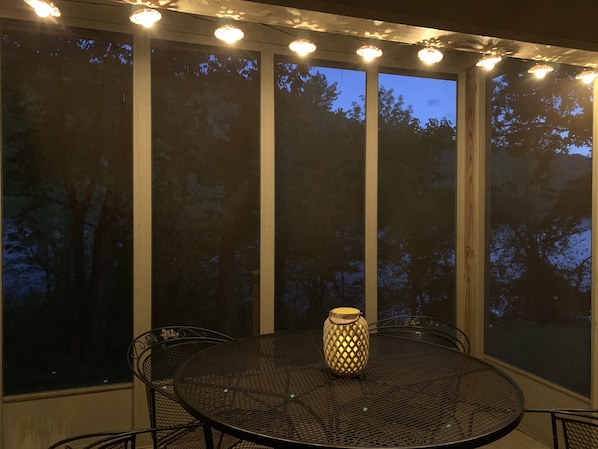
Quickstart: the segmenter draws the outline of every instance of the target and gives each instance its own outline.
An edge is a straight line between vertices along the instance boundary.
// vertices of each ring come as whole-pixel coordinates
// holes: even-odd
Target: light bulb
[[[501,61],[503,59],[502,58],[499,54],[495,53],[491,53],[484,56],[476,63],[476,66],[481,67],[488,71],[493,69],[497,63]]]
[[[443,59],[443,53],[439,50],[435,48],[431,47],[425,47],[418,52],[418,56],[420,60],[426,64],[433,64],[439,62]]]
[[[528,73],[533,74],[538,78],[540,79],[544,78],[547,74],[548,73],[553,71],[554,70],[552,66],[545,64],[536,64],[536,65],[528,70]]]
[[[134,23],[142,26],[146,28],[150,28],[157,22],[161,19],[161,14],[158,10],[148,7],[141,7],[132,12],[129,17],[130,21]]]
[[[362,57],[368,62],[369,62],[379,57],[383,54],[382,50],[376,46],[372,45],[363,45],[356,50],[357,54]]]
[[[289,43],[289,49],[294,52],[295,52],[301,56],[306,56],[306,55],[315,51],[317,47],[314,43],[306,39],[299,38]]]
[[[49,0],[24,0],[28,5],[33,8],[36,14],[40,17],[50,17],[48,16],[56,17],[60,17],[61,13],[59,9]]]
[[[227,24],[228,25],[223,25],[217,28],[214,32],[215,37],[229,44],[233,44],[244,37],[244,32],[239,28],[233,25]]]
[[[596,70],[585,68],[580,74],[576,75],[575,79],[581,80],[585,83],[588,84],[592,83],[593,80],[598,76],[598,72]]]

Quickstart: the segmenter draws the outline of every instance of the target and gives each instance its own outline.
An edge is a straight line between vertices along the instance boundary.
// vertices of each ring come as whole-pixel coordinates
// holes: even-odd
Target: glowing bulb
[[[493,69],[497,63],[501,61],[503,59],[502,58],[499,54],[493,53],[483,56],[476,64],[476,66],[481,67],[488,71]]]
[[[233,44],[244,37],[244,32],[239,28],[233,25],[227,24],[229,25],[224,25],[217,28],[214,33],[215,37],[229,44]]]
[[[433,64],[439,62],[443,59],[443,53],[437,49],[432,47],[425,47],[418,52],[418,56],[420,60],[426,64]]]
[[[28,5],[33,8],[36,14],[40,17],[50,17],[48,16],[56,17],[60,17],[61,13],[59,9],[49,0],[24,0]]]
[[[130,21],[134,23],[142,26],[146,28],[150,28],[157,22],[161,19],[161,14],[158,10],[151,8],[147,7],[143,7],[135,10],[129,17]]]
[[[575,79],[581,80],[585,83],[588,84],[592,83],[593,80],[598,76],[598,72],[596,70],[588,69],[584,69],[580,74],[576,75]]]
[[[372,45],[363,45],[356,50],[356,52],[359,56],[363,57],[365,61],[369,62],[379,57],[383,54],[382,50],[376,46]]]
[[[528,73],[533,74],[537,77],[535,78],[541,79],[545,77],[546,75],[554,70],[552,66],[545,64],[536,64],[536,65],[528,70]]]
[[[289,49],[295,52],[301,56],[305,56],[310,53],[314,52],[316,49],[316,45],[312,42],[306,39],[296,39],[289,44]]]

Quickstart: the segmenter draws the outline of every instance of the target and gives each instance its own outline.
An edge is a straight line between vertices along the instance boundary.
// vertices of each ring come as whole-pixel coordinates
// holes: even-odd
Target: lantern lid
[[[351,307],[338,307],[330,310],[328,319],[335,324],[340,324],[340,325],[353,323],[357,321],[361,315],[361,313],[359,309]]]

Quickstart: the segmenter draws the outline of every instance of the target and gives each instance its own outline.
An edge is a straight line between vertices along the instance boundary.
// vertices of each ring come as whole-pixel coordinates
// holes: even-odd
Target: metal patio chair
[[[173,388],[173,377],[180,365],[195,353],[213,345],[230,341],[232,338],[224,334],[208,329],[189,326],[166,326],[148,331],[136,337],[130,345],[128,361],[133,374],[145,384],[149,410],[151,427],[155,429],[171,428],[171,432],[153,431],[154,449],[164,447],[180,449],[204,447],[212,449],[217,441],[216,447],[236,445],[230,442],[231,437],[223,435],[219,432],[212,432],[211,428],[190,415],[177,401]]]
[[[564,409],[559,410],[539,409],[528,409],[525,413],[540,413],[549,415],[551,423],[553,443],[554,449],[594,449],[598,448],[598,410],[592,409],[572,409],[568,410]]]
[[[466,334],[459,328],[447,322],[436,318],[421,316],[400,316],[383,319],[372,323],[368,326],[371,333],[386,334],[398,337],[421,341],[448,347],[466,353],[470,353],[470,343]]]
[[[143,447],[142,439],[145,434],[148,439],[155,434],[159,437],[170,433],[177,429],[142,429],[132,431],[88,433],[66,438],[55,443],[47,448],[49,449],[134,449],[138,447]]]

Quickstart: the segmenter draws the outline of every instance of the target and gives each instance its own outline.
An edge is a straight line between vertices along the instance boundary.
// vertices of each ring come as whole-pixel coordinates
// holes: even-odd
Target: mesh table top
[[[368,365],[358,378],[337,377],[325,364],[321,330],[269,334],[240,339],[218,345],[194,354],[177,372],[174,382],[176,396],[189,412],[218,429],[241,438],[278,448],[457,448],[478,447],[500,438],[515,428],[523,415],[523,396],[518,386],[505,374],[481,360],[457,351],[430,344],[384,335],[370,334],[370,351]]]

